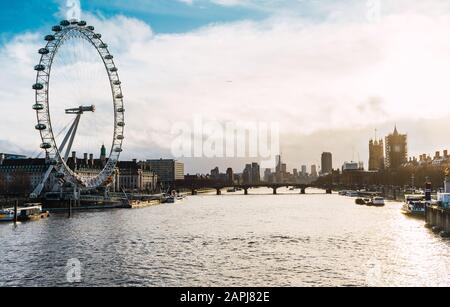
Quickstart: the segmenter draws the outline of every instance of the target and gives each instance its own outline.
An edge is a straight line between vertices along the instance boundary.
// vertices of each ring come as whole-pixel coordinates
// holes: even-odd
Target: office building
[[[163,184],[170,184],[178,180],[184,180],[184,164],[175,160],[169,159],[161,159],[157,160],[147,160],[145,163],[149,170],[150,170],[158,176],[159,181]]]
[[[323,152],[325,153],[322,153],[321,162],[321,171],[322,175],[324,175],[331,174],[333,169],[332,157],[332,153],[327,152]]]

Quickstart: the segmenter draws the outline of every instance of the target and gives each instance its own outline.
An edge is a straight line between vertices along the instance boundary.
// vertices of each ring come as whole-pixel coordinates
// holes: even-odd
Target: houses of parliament
[[[370,140],[369,145],[369,171],[379,171],[385,169],[396,169],[408,162],[407,134],[400,134],[395,126],[394,132],[386,137],[384,142],[383,139],[374,139]]]

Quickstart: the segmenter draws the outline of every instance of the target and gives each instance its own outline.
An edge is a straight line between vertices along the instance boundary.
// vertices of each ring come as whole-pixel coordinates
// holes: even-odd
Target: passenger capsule
[[[119,135],[118,137],[117,135],[117,140],[124,140],[124,136],[123,135]]]
[[[123,95],[122,94],[118,94],[114,97],[117,99],[123,99]]]
[[[34,84],[32,88],[34,89],[32,90],[41,90],[45,87],[41,84],[39,83],[35,83],[37,84]]]
[[[120,127],[124,127],[125,125],[125,123],[123,122],[119,122],[116,124]]]
[[[47,35],[45,38],[46,41],[50,42],[55,40],[55,36],[53,35]]]
[[[33,68],[37,71],[44,71],[46,67],[44,65],[40,64],[38,65],[37,65]]]
[[[109,54],[105,56],[105,59],[108,60],[112,60],[114,57],[111,55]]]
[[[46,129],[48,127],[44,124],[39,124],[35,126],[35,129],[41,131]]]
[[[115,148],[114,152],[115,151],[116,153],[120,153],[124,150],[121,148]]]
[[[102,35],[99,33],[97,33],[93,35],[93,38],[96,39],[101,39]]]
[[[87,29],[91,31],[94,31],[96,29],[92,26],[88,26]]]
[[[42,148],[40,149],[44,149],[47,150],[52,148],[52,145],[48,143],[42,143],[40,147]]]
[[[52,29],[52,31],[57,32],[58,32],[62,31],[62,27],[59,25],[55,26],[53,26]]]
[[[60,25],[64,27],[66,27],[70,25],[70,22],[68,20],[64,20],[60,22]]]
[[[83,27],[87,25],[86,21],[79,21],[78,24],[78,26]]]
[[[110,67],[110,72],[117,72],[118,70],[118,68],[116,67],[112,67],[111,69]]]
[[[43,48],[39,49],[39,54],[44,55],[48,54],[49,52],[50,51],[46,48]]]
[[[109,47],[108,46],[106,43],[101,43],[99,46],[99,48],[105,49]]]
[[[120,85],[121,85],[121,81],[117,80],[112,82],[114,83],[113,84],[117,86]]]
[[[40,103],[33,105],[33,109],[37,111],[43,110],[44,109],[44,105],[42,104],[38,104]]]
[[[123,108],[118,108],[117,111],[119,113],[124,113],[125,111],[125,109]]]
[[[70,22],[71,25],[78,25],[78,21],[76,19],[72,19]]]

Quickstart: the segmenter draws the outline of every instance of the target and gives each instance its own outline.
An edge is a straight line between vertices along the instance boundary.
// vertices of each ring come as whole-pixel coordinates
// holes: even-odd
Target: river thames
[[[450,240],[441,238],[424,227],[424,221],[404,216],[400,211],[402,203],[388,202],[384,208],[356,206],[353,199],[336,195],[326,195],[320,190],[308,190],[309,195],[299,195],[298,191],[278,190],[283,195],[272,195],[270,189],[255,189],[247,197],[240,192],[228,196],[202,195],[190,197],[178,204],[167,204],[143,209],[94,212],[76,212],[71,220],[58,214],[42,221],[17,225],[0,225],[1,242],[0,249],[0,286],[68,286],[68,263],[81,263],[79,286],[450,286]]]

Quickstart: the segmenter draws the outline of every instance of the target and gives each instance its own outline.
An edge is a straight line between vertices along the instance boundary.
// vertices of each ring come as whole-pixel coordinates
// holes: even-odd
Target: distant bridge
[[[183,189],[190,190],[192,195],[196,195],[198,190],[205,189],[215,189],[217,195],[221,195],[223,189],[239,189],[244,191],[244,195],[248,195],[249,189],[258,188],[268,188],[273,190],[273,195],[277,195],[278,189],[283,188],[290,188],[299,189],[301,194],[306,194],[306,189],[313,187],[317,188],[321,188],[325,189],[327,194],[331,194],[333,189],[326,187],[321,187],[314,185],[309,184],[287,183],[269,183],[247,184],[234,184],[221,182],[209,181],[194,181],[192,182],[180,182],[174,183],[173,189],[178,190]]]

